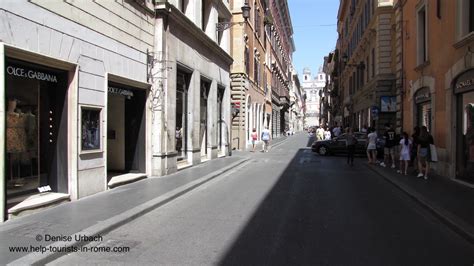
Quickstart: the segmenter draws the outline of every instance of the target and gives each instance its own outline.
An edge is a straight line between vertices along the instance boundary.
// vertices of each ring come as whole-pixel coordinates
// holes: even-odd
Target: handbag
[[[430,157],[432,162],[437,162],[438,160],[437,152],[436,147],[435,145],[431,144],[430,145]]]

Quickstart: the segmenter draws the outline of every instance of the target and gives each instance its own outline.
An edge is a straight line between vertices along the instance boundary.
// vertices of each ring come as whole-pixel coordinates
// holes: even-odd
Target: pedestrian
[[[251,134],[252,148],[252,152],[255,152],[256,143],[258,136],[257,131],[256,133],[256,128],[253,128],[253,130]]]
[[[418,162],[417,155],[418,143],[418,139],[420,135],[420,128],[421,127],[418,126],[414,127],[414,132],[412,135],[412,139],[413,145],[412,143],[411,158],[411,163],[412,163],[415,170],[415,173],[418,172]]]
[[[380,164],[382,167],[386,167],[386,166],[385,162],[390,163],[390,158],[391,160],[391,168],[396,168],[395,163],[395,147],[398,143],[396,139],[396,133],[395,131],[389,123],[386,123],[385,126],[386,132],[385,130],[384,137],[385,141],[384,154],[384,160],[385,161]]]
[[[316,132],[317,140],[319,141],[324,139],[324,132],[325,132],[323,127],[320,126],[320,128],[319,126]]]
[[[267,126],[266,125],[263,131],[262,129],[261,138],[263,142],[262,151],[263,152],[268,152],[269,148],[270,136],[270,131],[269,131]]]
[[[361,130],[361,133],[365,133],[365,135],[368,131],[367,125],[364,125]]]
[[[368,163],[371,164],[375,164],[377,159],[376,150],[376,145],[377,135],[374,129],[373,128],[369,128],[368,131],[369,133],[367,137],[367,149]]]
[[[409,165],[410,157],[410,153],[412,145],[412,141],[409,138],[408,133],[404,132],[403,133],[403,137],[400,141],[401,148],[400,157],[400,168],[401,169],[396,172],[398,173],[407,175],[408,163]]]
[[[334,129],[332,131],[334,137],[338,137],[341,133],[341,129],[336,122]]]
[[[422,126],[421,128],[420,135],[418,139],[418,147],[417,151],[418,163],[418,167],[419,173],[417,177],[424,177],[425,180],[427,180],[430,166],[429,164],[430,160],[431,160],[429,151],[430,149],[430,144],[434,144],[434,140],[433,138],[429,133],[426,126]]]
[[[324,132],[324,139],[327,140],[331,140],[331,133],[329,129],[327,127],[326,130]]]
[[[353,128],[349,128],[345,137],[346,138],[347,158],[347,164],[350,164],[352,167],[354,164],[354,159],[355,147],[357,143],[357,140],[354,134]]]

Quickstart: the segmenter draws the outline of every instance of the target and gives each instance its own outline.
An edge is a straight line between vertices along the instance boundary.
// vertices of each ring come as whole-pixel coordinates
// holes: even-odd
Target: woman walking
[[[255,152],[256,143],[258,136],[258,135],[255,128],[253,128],[253,130],[251,134],[252,146],[252,152]]]
[[[409,138],[407,133],[403,131],[403,137],[400,141],[401,148],[400,157],[399,162],[400,160],[400,170],[397,171],[397,173],[407,175],[408,163],[409,165],[410,158],[410,154],[412,143],[412,142]]]
[[[418,167],[419,173],[417,177],[423,177],[426,181],[428,178],[428,174],[430,166],[429,164],[430,160],[429,155],[430,144],[434,144],[434,142],[433,137],[429,134],[426,126],[422,126],[421,129],[420,135],[418,139],[418,147],[417,151],[418,163]]]

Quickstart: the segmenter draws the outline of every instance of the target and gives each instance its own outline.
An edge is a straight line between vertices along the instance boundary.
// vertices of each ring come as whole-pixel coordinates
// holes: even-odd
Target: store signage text
[[[129,98],[134,96],[134,94],[133,92],[129,90],[123,89],[112,87],[108,87],[108,92],[111,93],[116,94],[127,97]]]
[[[50,82],[57,83],[57,79],[56,75],[54,75],[38,71],[25,69],[20,67],[8,66],[7,67],[7,73],[10,75],[27,78]]]
[[[456,89],[462,89],[462,88],[474,85],[474,78],[472,78],[464,81],[458,82],[457,86],[456,84]]]

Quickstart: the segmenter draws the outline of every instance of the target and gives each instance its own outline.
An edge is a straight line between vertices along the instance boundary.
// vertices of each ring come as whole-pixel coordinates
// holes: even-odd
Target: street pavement
[[[249,160],[177,198],[103,235],[102,241],[93,241],[85,247],[129,247],[129,252],[75,252],[51,261],[50,265],[77,264],[209,265],[214,264],[221,265],[474,265],[474,246],[425,206],[377,172],[367,166],[365,158],[357,158],[353,167],[347,165],[344,157],[321,157],[311,152],[309,145],[311,142],[304,133],[290,137],[268,153],[247,153]]]

